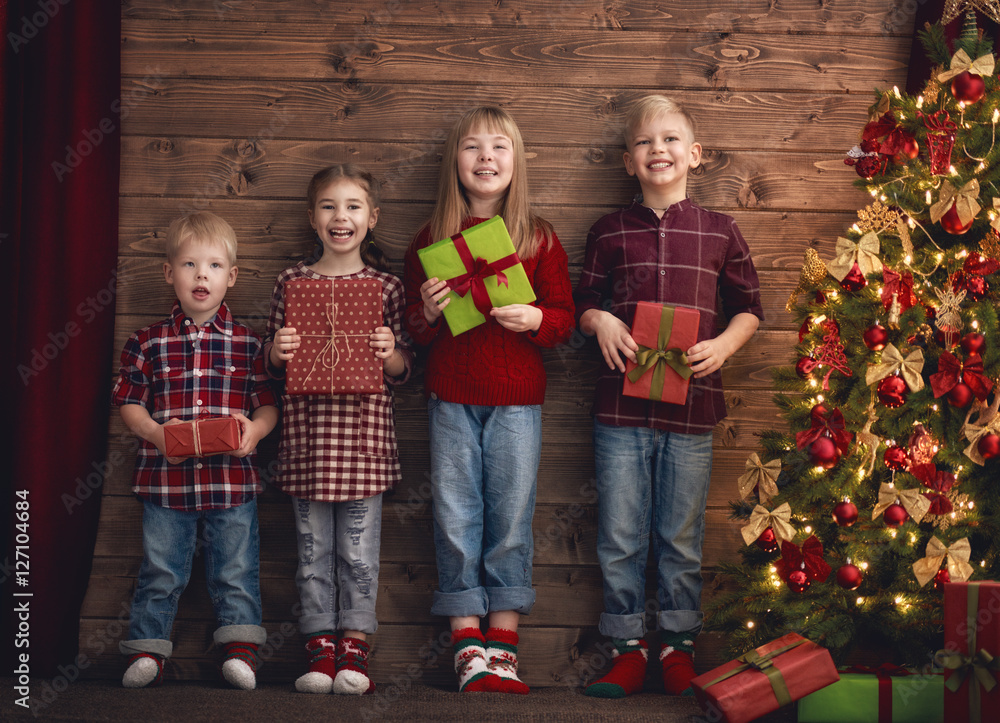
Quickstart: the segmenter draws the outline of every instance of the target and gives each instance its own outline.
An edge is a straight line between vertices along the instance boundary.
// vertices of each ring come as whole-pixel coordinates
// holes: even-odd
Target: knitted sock
[[[620,698],[642,691],[648,657],[648,645],[644,639],[612,639],[615,649],[612,654],[614,661],[610,672],[585,688],[584,693],[589,696],[607,698]]]
[[[162,681],[162,673],[164,658],[158,655],[149,653],[137,653],[129,658],[129,666],[123,676],[122,683],[125,688],[140,688],[160,685]]]
[[[472,692],[495,691],[499,690],[499,677],[488,670],[485,647],[485,639],[478,628],[469,627],[453,631],[452,636],[455,655],[455,669],[459,679],[459,692]]]
[[[369,647],[366,641],[350,637],[346,637],[339,640],[337,644],[336,663],[336,674],[333,686],[333,693],[354,695],[371,694],[375,692],[375,685],[368,676],[368,663]]]
[[[529,692],[530,688],[517,677],[517,645],[520,639],[516,632],[504,629],[490,627],[486,634],[486,647],[487,669],[500,678],[499,692],[525,694]]]
[[[337,637],[335,631],[320,631],[311,636],[305,647],[310,656],[310,667],[308,672],[297,679],[295,685],[296,691],[310,693],[327,693],[331,692],[336,674],[336,657]]]
[[[662,664],[662,671],[664,690],[669,695],[690,695],[690,682],[695,676],[693,662],[695,633],[691,631],[674,632],[661,629],[661,641],[662,645],[659,657]]]
[[[243,690],[254,690],[256,685],[256,672],[258,665],[257,644],[237,642],[224,643],[224,661],[222,667],[222,673],[227,682],[234,687]]]

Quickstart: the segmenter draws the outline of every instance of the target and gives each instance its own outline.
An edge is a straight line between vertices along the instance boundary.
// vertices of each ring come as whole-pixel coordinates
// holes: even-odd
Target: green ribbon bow
[[[774,666],[774,658],[806,642],[805,638],[764,654],[758,653],[757,650],[752,650],[737,658],[742,664],[704,685],[703,688],[707,688],[751,668],[763,673],[767,676],[780,708],[790,703],[792,699],[780,670]]]
[[[945,668],[956,671],[956,674],[949,676],[945,683],[946,687],[956,693],[971,673],[975,680],[970,680],[969,695],[971,720],[977,722],[982,720],[980,685],[989,693],[997,686],[996,674],[1000,669],[1000,658],[994,656],[983,648],[976,650],[977,620],[979,604],[979,582],[969,582],[968,586],[966,619],[968,650],[977,652],[969,656],[947,649],[940,650],[935,655],[935,662]]]
[[[664,306],[661,311],[661,315],[657,340],[657,347],[653,348],[640,344],[636,353],[637,366],[627,374],[628,380],[634,384],[649,371],[653,369],[649,398],[658,400],[662,397],[665,380],[665,370],[667,365],[686,381],[694,373],[689,366],[685,351],[677,347],[666,348],[671,335],[674,316],[674,307]]]

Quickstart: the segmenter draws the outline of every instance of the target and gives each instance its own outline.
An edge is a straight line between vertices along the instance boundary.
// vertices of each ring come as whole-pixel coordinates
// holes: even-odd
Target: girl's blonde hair
[[[475,131],[502,134],[511,139],[513,154],[513,171],[510,184],[497,210],[497,214],[502,216],[519,257],[525,259],[533,257],[539,250],[543,242],[547,245],[551,243],[553,228],[549,223],[532,213],[529,203],[525,152],[522,136],[513,118],[505,110],[490,106],[480,106],[467,111],[453,126],[445,142],[439,182],[437,201],[429,223],[431,237],[435,242],[460,232],[462,221],[471,214],[468,199],[458,177],[457,155],[460,141]]]
[[[379,183],[372,174],[355,164],[347,163],[333,165],[316,172],[310,181],[307,191],[308,208],[314,209],[321,190],[332,183],[344,179],[354,182],[366,193],[371,209],[379,208]],[[373,229],[369,229],[360,247],[362,262],[384,272],[389,271],[388,259],[376,243]],[[314,264],[323,255],[323,243],[318,240],[309,261]]]

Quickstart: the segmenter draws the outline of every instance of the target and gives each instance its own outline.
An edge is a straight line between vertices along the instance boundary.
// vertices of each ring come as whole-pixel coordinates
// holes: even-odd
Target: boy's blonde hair
[[[673,99],[663,95],[648,95],[638,100],[630,109],[625,117],[624,136],[626,148],[630,147],[631,141],[637,128],[646,122],[663,114],[672,113],[681,115],[687,124],[693,142],[696,137],[696,123],[694,117],[678,102]]]
[[[514,164],[511,181],[497,212],[504,220],[517,254],[524,259],[533,257],[542,245],[551,243],[553,230],[550,224],[532,213],[529,202],[525,151],[522,136],[513,118],[503,109],[490,106],[480,106],[467,111],[453,126],[445,142],[441,167],[437,200],[429,225],[432,241],[448,238],[459,232],[463,219],[470,215],[469,203],[459,180],[457,159],[459,142],[474,131],[501,134],[511,138]]]
[[[235,232],[229,223],[214,213],[207,211],[195,211],[173,220],[167,231],[166,244],[166,255],[169,262],[176,258],[182,244],[190,240],[204,244],[218,243],[224,246],[230,265],[235,266],[237,257],[237,242]]]

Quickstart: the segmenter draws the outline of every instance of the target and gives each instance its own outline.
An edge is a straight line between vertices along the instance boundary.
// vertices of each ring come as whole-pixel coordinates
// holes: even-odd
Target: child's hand
[[[735,352],[720,336],[699,342],[690,348],[686,353],[694,378],[702,378],[712,373],[721,367],[727,358]]]
[[[247,456],[255,451],[258,443],[262,437],[266,436],[266,432],[262,433],[258,425],[243,414],[237,412],[230,415],[240,423],[241,428],[240,447],[236,450],[228,453],[232,456],[241,458]]]
[[[537,331],[541,325],[543,314],[542,310],[534,306],[523,304],[513,304],[501,307],[491,308],[490,315],[494,317],[501,326],[514,332]]]
[[[446,281],[439,281],[436,277],[432,277],[423,283],[420,288],[421,296],[424,303],[423,311],[426,321],[430,324],[434,324],[441,316],[444,308],[450,303],[451,299],[445,297],[450,291]]]
[[[296,333],[295,327],[283,327],[276,332],[271,349],[272,362],[277,366],[282,366],[294,356],[295,351],[299,348],[301,339]]]
[[[377,328],[370,336],[369,346],[373,348],[376,357],[385,360],[390,358],[393,354],[395,347],[395,337],[392,331],[389,327],[382,326]]]
[[[178,464],[184,461],[185,457],[170,457],[166,456],[165,445],[165,434],[162,427],[171,425],[182,424],[182,420],[174,418],[169,418],[163,425],[159,425],[159,427],[155,434],[154,438],[149,440],[154,443],[161,455],[165,457],[166,461],[170,464]]]
[[[617,317],[609,312],[598,311],[594,315],[591,323],[604,359],[609,368],[625,372],[625,362],[621,359],[622,354],[629,361],[636,362],[636,353],[638,346],[632,337],[628,326]]]

